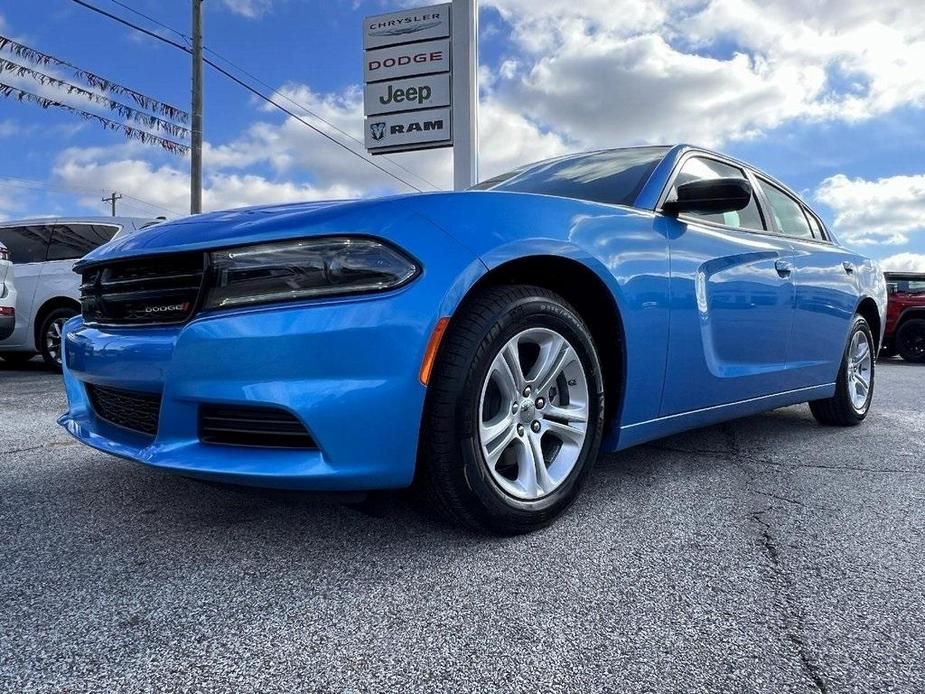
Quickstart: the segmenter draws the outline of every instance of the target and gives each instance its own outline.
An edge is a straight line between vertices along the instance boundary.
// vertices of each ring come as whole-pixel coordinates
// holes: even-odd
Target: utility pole
[[[478,77],[478,0],[452,0],[452,47],[451,51],[453,67],[452,90],[452,126],[453,130],[454,190],[465,190],[478,181],[478,104],[479,100]]]
[[[202,156],[203,130],[203,71],[202,48],[202,0],[191,0],[192,10],[192,56],[191,161],[191,181],[190,210],[193,215],[202,212]]]
[[[116,217],[116,201],[124,196],[118,194],[114,191],[111,196],[106,198],[102,198],[102,202],[111,202],[111,216]]]

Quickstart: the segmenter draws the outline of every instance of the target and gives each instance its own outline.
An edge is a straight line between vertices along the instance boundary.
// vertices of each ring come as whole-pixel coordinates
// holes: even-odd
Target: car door
[[[27,225],[23,226],[0,227],[0,240],[9,250],[13,264],[14,279],[17,290],[16,315],[16,323],[13,333],[0,343],[0,347],[22,347],[31,348],[31,323],[35,305],[35,297],[47,253],[52,227],[44,225]]]
[[[80,277],[72,271],[75,261],[110,240],[120,228],[118,225],[79,223],[63,223],[54,225],[48,252],[47,261],[42,269],[41,286],[36,298],[37,303],[55,297],[66,297],[79,300]]]
[[[660,415],[667,416],[780,392],[780,376],[786,369],[787,346],[793,315],[794,289],[791,277],[792,249],[787,239],[767,227],[759,196],[754,195],[748,206],[741,211],[716,215],[682,215],[675,219],[665,216],[657,222],[668,226],[671,260],[669,357]],[[739,165],[697,153],[681,161],[665,198],[670,198],[676,185],[697,179],[730,177],[751,178]]]
[[[797,198],[760,176],[758,182],[767,201],[772,222],[782,234],[788,237],[794,250],[793,263],[793,281],[795,292],[795,313],[788,349],[787,387],[792,389],[835,382],[842,359],[850,326],[858,303],[860,291],[856,277],[865,261],[854,254],[830,242],[821,223]]]

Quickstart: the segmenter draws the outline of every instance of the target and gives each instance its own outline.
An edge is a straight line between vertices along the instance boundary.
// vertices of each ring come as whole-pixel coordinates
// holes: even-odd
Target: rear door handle
[[[843,261],[843,267],[845,271],[849,275],[854,273],[856,269],[855,265],[848,261]]]
[[[785,278],[790,276],[794,268],[793,264],[787,260],[779,259],[775,261],[775,268],[780,277]]]

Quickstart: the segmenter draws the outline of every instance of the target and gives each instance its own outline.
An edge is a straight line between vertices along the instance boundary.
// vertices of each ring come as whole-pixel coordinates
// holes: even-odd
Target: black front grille
[[[112,424],[140,433],[153,436],[157,433],[161,400],[160,395],[93,385],[88,384],[87,389],[92,406],[98,417]]]
[[[317,445],[302,423],[292,414],[281,409],[268,407],[253,407],[202,405],[199,411],[199,435],[201,442],[217,444],[260,447],[308,449],[316,449]]]
[[[89,267],[83,271],[81,289],[82,313],[85,321],[91,324],[120,325],[140,325],[182,323],[189,319],[197,307],[204,279],[205,255],[200,252],[118,261],[111,264]]]

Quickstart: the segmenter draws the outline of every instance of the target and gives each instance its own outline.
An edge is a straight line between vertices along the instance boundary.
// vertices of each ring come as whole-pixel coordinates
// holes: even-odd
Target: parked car
[[[40,354],[49,366],[60,368],[61,359],[60,342],[63,323],[80,312],[80,278],[73,271],[74,261],[119,235],[132,232],[157,220],[133,218],[100,217],[96,218],[50,218],[0,222],[0,242],[6,246],[13,264],[12,272],[18,292],[15,307],[15,323],[12,332],[5,337],[0,334],[0,356],[6,362],[23,363]]]
[[[17,295],[13,281],[13,273],[10,269],[12,265],[8,249],[0,242],[0,341],[12,334],[15,324],[15,311]]]
[[[522,533],[549,523],[572,503],[601,450],[618,450],[684,430],[807,401],[817,420],[828,425],[857,425],[867,416],[874,388],[874,358],[882,338],[887,296],[884,275],[871,260],[842,247],[808,206],[784,185],[742,162],[697,147],[633,147],[567,156],[522,168],[467,192],[406,195],[373,200],[315,202],[205,214],[171,222],[100,248],[77,264],[83,279],[83,315],[65,326],[65,380],[70,410],[58,420],[77,439],[100,450],[192,477],[243,484],[318,490],[365,490],[417,486],[433,507],[474,528],[501,533]]]
[[[890,357],[900,354],[904,360],[915,362],[925,362],[925,273],[885,273],[889,298],[883,347],[880,353],[881,357]]]

